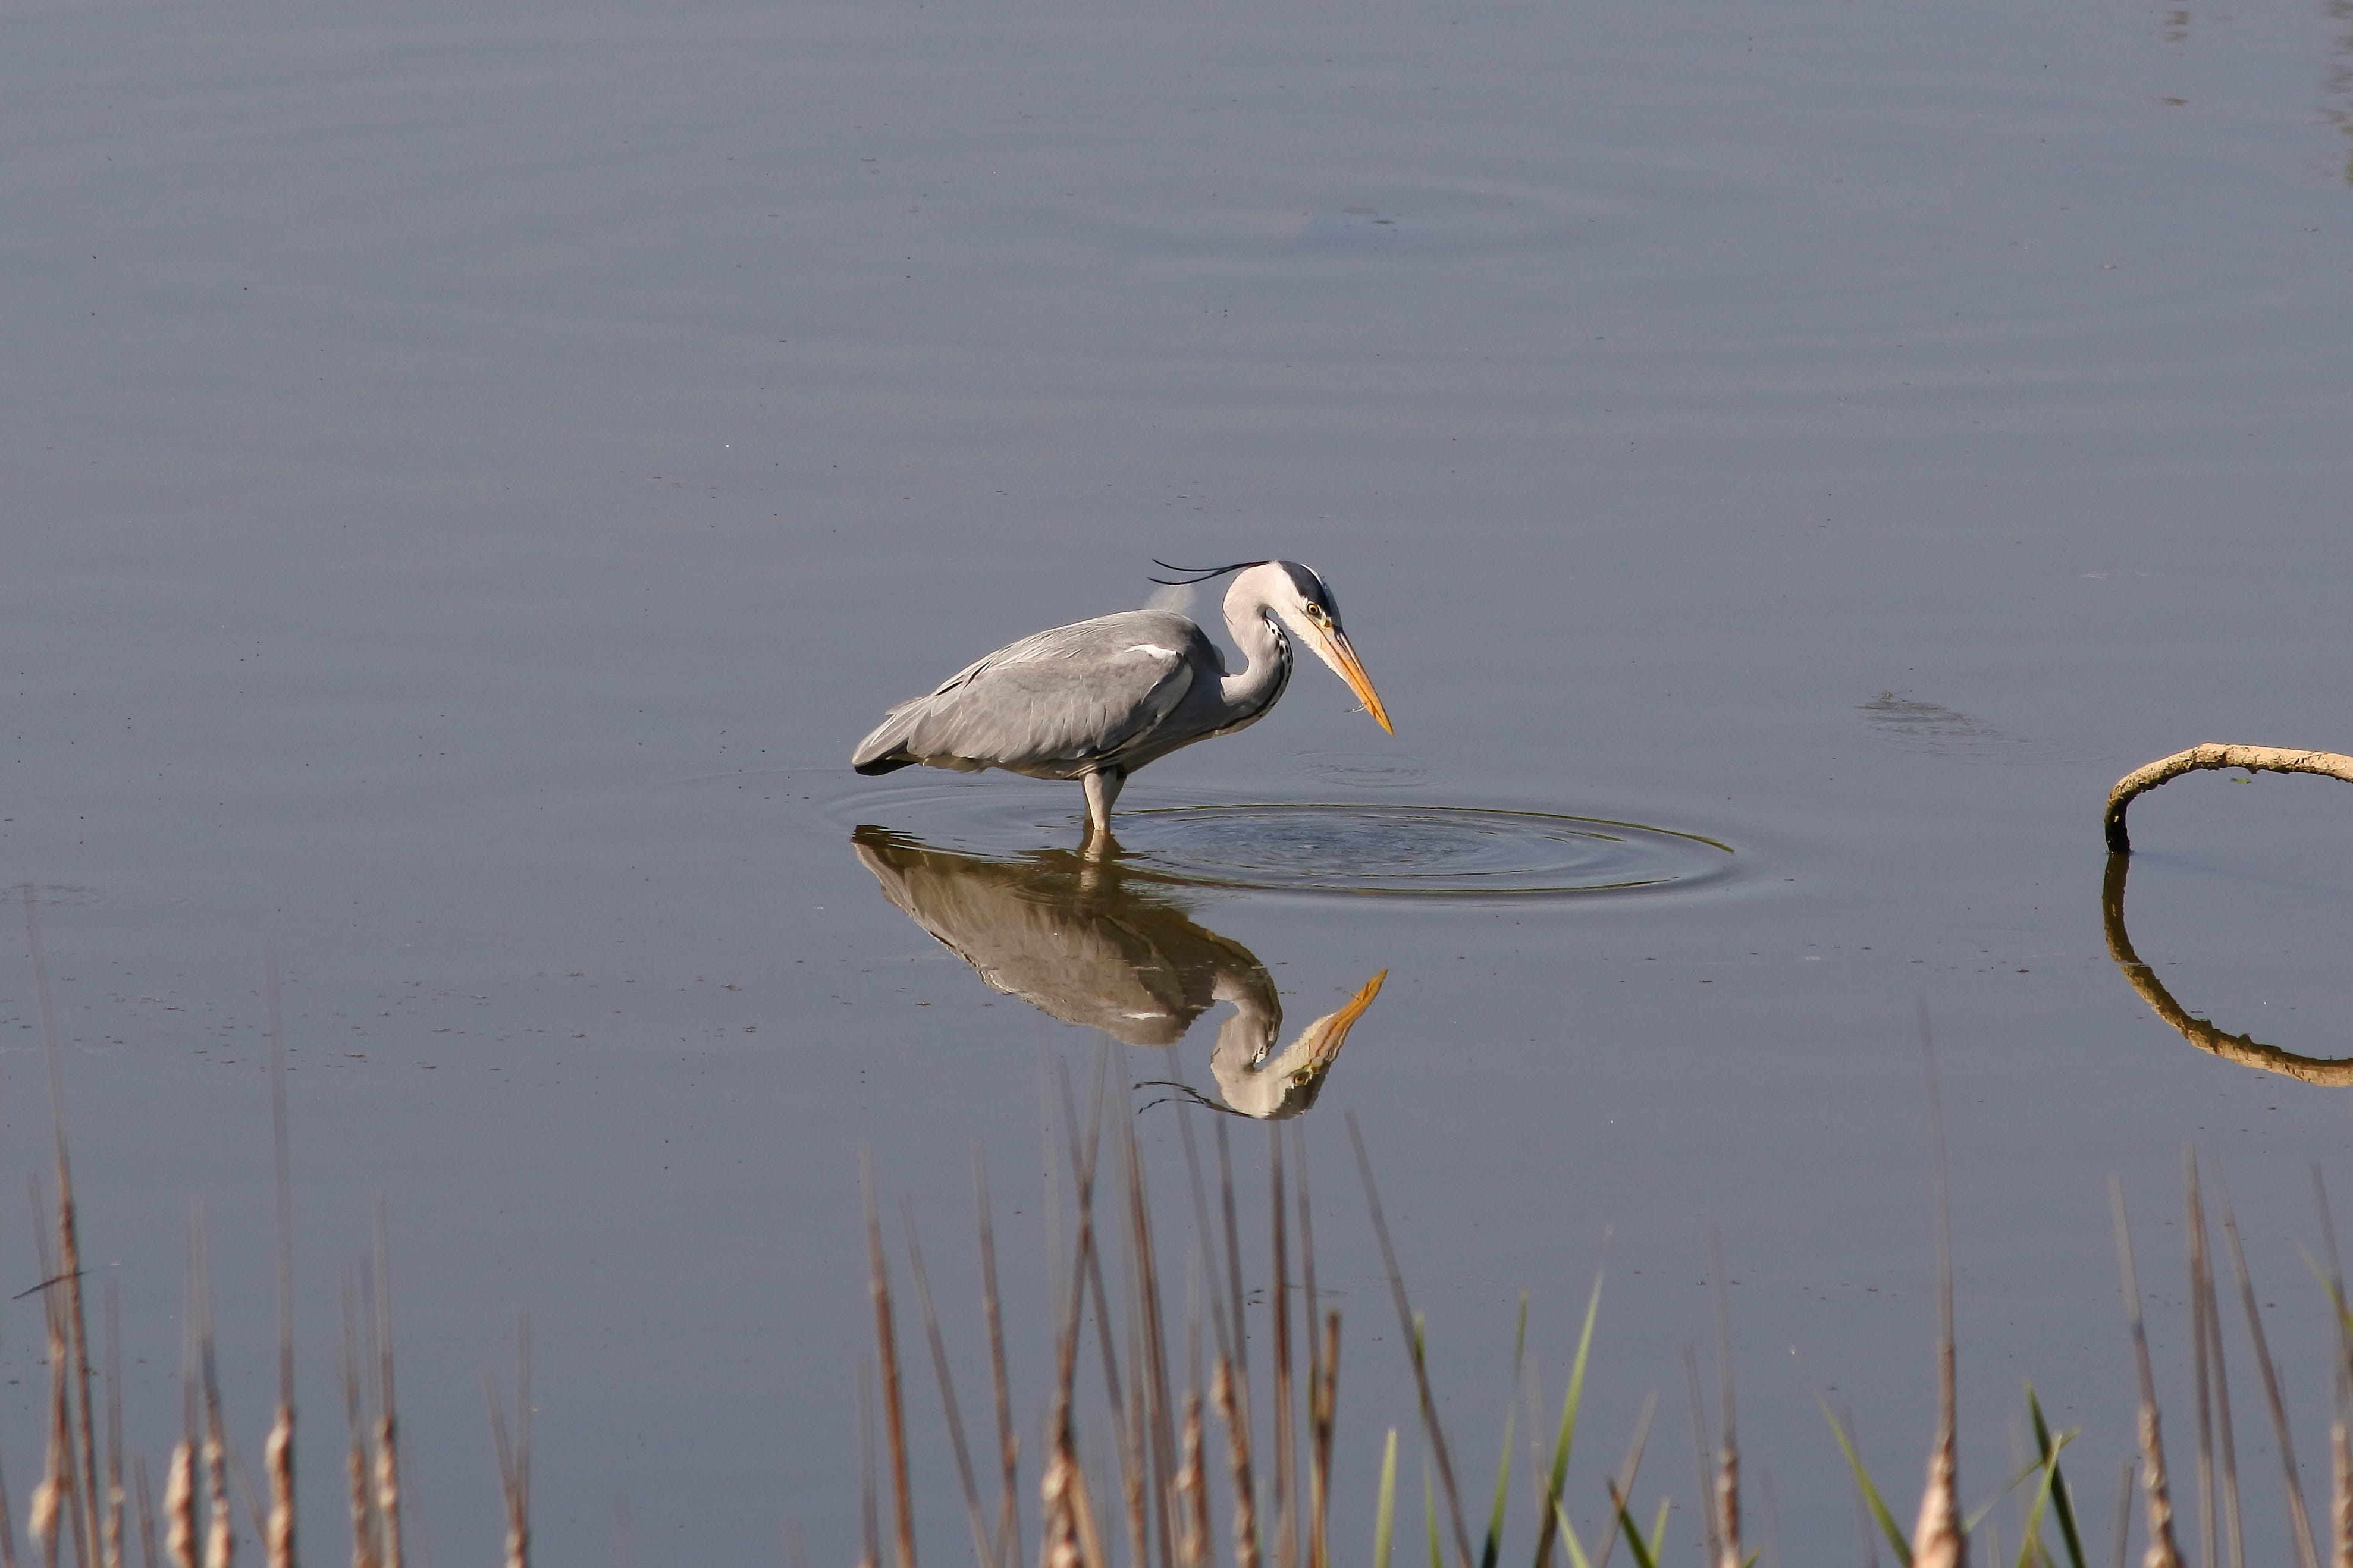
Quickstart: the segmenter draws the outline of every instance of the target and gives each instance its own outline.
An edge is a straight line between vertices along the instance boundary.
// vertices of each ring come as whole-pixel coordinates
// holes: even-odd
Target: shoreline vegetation
[[[876,1356],[859,1369],[863,1568],[916,1568],[917,1487],[910,1468],[912,1371],[902,1342],[921,1338],[979,1568],[1324,1568],[1335,1563],[1392,1568],[1399,1550],[1437,1568],[1607,1568],[1620,1550],[1636,1568],[1742,1568],[1782,1555],[1758,1547],[1746,1523],[1722,1247],[1715,1247],[1717,1341],[1713,1409],[1695,1355],[1683,1358],[1697,1479],[1637,1502],[1660,1396],[1650,1395],[1614,1468],[1571,1485],[1582,1401],[1605,1295],[1596,1277],[1531,1484],[1514,1498],[1518,1400],[1506,1415],[1491,1490],[1471,1493],[1461,1447],[1440,1417],[1421,1318],[1412,1309],[1361,1132],[1350,1117],[1349,1138],[1419,1409],[1388,1428],[1372,1518],[1333,1518],[1342,1314],[1322,1305],[1301,1124],[1269,1124],[1263,1226],[1246,1227],[1228,1121],[1218,1118],[1208,1159],[1179,1119],[1196,1247],[1188,1311],[1172,1320],[1145,1156],[1100,1071],[1083,1120],[1061,1076],[1068,1237],[1057,1238],[1052,1367],[1039,1460],[1028,1468],[1009,1363],[987,1175],[976,1154],[976,1221],[989,1396],[975,1443],[908,1204],[902,1259],[915,1310],[908,1328],[869,1167],[860,1169]],[[2216,1178],[2185,1155],[2184,1219],[2195,1396],[2189,1470],[2170,1468],[2121,1191],[2112,1186],[2129,1346],[2139,1384],[2136,1458],[2123,1468],[2104,1552],[2062,1456],[2077,1433],[2052,1428],[2031,1384],[2023,1392],[2031,1455],[1989,1500],[1965,1512],[1957,1476],[1951,1268],[1939,1215],[1939,1413],[1916,1520],[1908,1534],[1838,1409],[1821,1408],[1868,1524],[1862,1561],[1883,1548],[1903,1568],[2123,1564],[2138,1545],[2142,1568],[2244,1567],[2249,1521],[2224,1346],[2235,1295],[2281,1474],[2280,1503],[2295,1568],[2353,1565],[2353,1333],[2325,1189],[2314,1174],[2324,1251],[2312,1264],[2334,1330],[2325,1507],[2316,1528],[2291,1436],[2285,1382],[2267,1343],[2236,1220]],[[126,1459],[117,1308],[110,1287],[95,1340],[53,1056],[54,1165],[39,1249],[50,1383],[43,1466],[22,1514],[29,1562],[96,1568],[232,1568],[248,1540],[268,1568],[296,1568],[298,1551],[289,1257],[281,1205],[280,1391],[263,1447],[259,1491],[231,1444],[216,1371],[201,1216],[192,1226],[183,1426],[156,1490],[144,1456]],[[345,1283],[342,1367],[346,1421],[343,1458],[352,1568],[406,1568],[385,1226],[379,1206],[372,1255]],[[528,1322],[521,1330],[513,1417],[494,1388],[489,1413],[505,1516],[503,1568],[529,1568],[532,1550]],[[1424,1457],[1419,1527],[1399,1537],[1399,1425],[1417,1427]],[[19,1563],[17,1515],[0,1474],[0,1568]],[[1523,1296],[1513,1373],[1536,1414]],[[1255,1366],[1243,1313],[1261,1294],[1275,1309],[1260,1325],[1265,1364]],[[1697,1506],[1697,1553],[1669,1540],[1673,1510]],[[1243,1263],[1246,1243],[1270,1271],[1255,1285]]]
[[[1196,1237],[1181,1329],[1164,1300],[1167,1268],[1140,1143],[1099,1071],[1088,1115],[1077,1114],[1067,1074],[1060,1078],[1068,1237],[1055,1237],[1053,1375],[1037,1462],[1025,1468],[1008,1359],[987,1173],[975,1154],[977,1245],[991,1421],[969,1432],[910,1207],[904,1209],[904,1266],[916,1310],[909,1329],[868,1165],[861,1167],[875,1355],[859,1373],[864,1568],[916,1568],[916,1481],[910,1472],[910,1401],[933,1405],[945,1427],[977,1568],[1325,1568],[1334,1562],[1390,1568],[1399,1550],[1437,1568],[1495,1568],[1504,1563],[1604,1568],[1620,1550],[1638,1568],[1680,1562],[1730,1568],[1781,1558],[1759,1548],[1745,1520],[1722,1247],[1715,1247],[1717,1341],[1713,1408],[1694,1355],[1683,1358],[1697,1479],[1644,1510],[1636,1500],[1659,1396],[1651,1395],[1615,1468],[1570,1486],[1582,1398],[1605,1292],[1598,1276],[1585,1307],[1556,1414],[1515,1498],[1517,1401],[1512,1403],[1489,1490],[1473,1495],[1458,1441],[1440,1418],[1424,1338],[1383,1215],[1372,1161],[1352,1115],[1349,1136],[1418,1408],[1388,1428],[1372,1518],[1335,1520],[1330,1508],[1343,1324],[1319,1294],[1302,1132],[1269,1126],[1263,1226],[1247,1239],[1225,1119],[1208,1160],[1181,1118],[1185,1185]],[[2324,1251],[2311,1263],[2333,1331],[2324,1510],[2317,1527],[2292,1436],[2286,1389],[2319,1390],[2318,1368],[2285,1380],[2267,1341],[2238,1225],[2220,1182],[2185,1152],[2183,1213],[2194,1400],[2186,1442],[2168,1432],[2158,1397],[2123,1193],[2111,1183],[2128,1348],[2138,1384],[2136,1453],[2095,1520],[2062,1458],[2077,1432],[2053,1429],[2031,1383],[2023,1390],[2028,1459],[1989,1500],[1965,1510],[1957,1476],[1957,1347],[1948,1229],[1938,1200],[1938,1419],[1911,1530],[1855,1443],[1850,1420],[1824,1400],[1822,1411],[1867,1522],[1862,1562],[1883,1551],[1905,1568],[2124,1564],[2137,1546],[2142,1568],[2244,1568],[2255,1509],[2239,1474],[2240,1424],[2261,1420],[2281,1461],[2279,1504],[2293,1568],[2353,1568],[2353,1337],[2325,1187],[2314,1172]],[[1399,1426],[1418,1428],[1424,1465],[1419,1527],[1399,1541]],[[2235,1417],[2223,1348],[2235,1316],[2261,1388]],[[1253,1366],[1243,1308],[1261,1291],[1271,1310],[1255,1326],[1267,1364]],[[1696,1505],[1697,1553],[1669,1541],[1671,1513]],[[1527,1378],[1525,1296],[1513,1368],[1515,1388]],[[910,1352],[930,1363],[930,1395],[911,1391]],[[1244,1268],[1245,1242],[1268,1272],[1255,1283]]]
[[[1421,1318],[1414,1311],[1360,1129],[1347,1117],[1352,1151],[1418,1408],[1388,1428],[1371,1519],[1334,1519],[1342,1316],[1321,1294],[1302,1123],[1268,1123],[1264,1221],[1247,1240],[1267,1272],[1253,1285],[1230,1128],[1220,1117],[1206,1159],[1190,1116],[1177,1117],[1192,1237],[1182,1318],[1167,1309],[1167,1260],[1143,1149],[1104,1053],[1082,1117],[1066,1071],[1058,1076],[1063,1147],[1048,1221],[1054,1368],[1038,1458],[1028,1467],[1009,1365],[988,1176],[975,1152],[976,1221],[989,1400],[974,1442],[908,1204],[902,1250],[915,1310],[909,1331],[868,1161],[860,1168],[875,1358],[859,1370],[863,1568],[917,1568],[917,1486],[910,1468],[910,1367],[902,1342],[921,1335],[978,1568],[1324,1568],[1335,1562],[1390,1568],[1399,1548],[1438,1568],[1607,1568],[1620,1550],[1638,1568],[1695,1561],[1667,1537],[1673,1509],[1695,1508],[1703,1568],[1742,1568],[1782,1554],[1757,1548],[1745,1517],[1722,1247],[1715,1247],[1717,1342],[1713,1408],[1694,1354],[1683,1357],[1697,1472],[1688,1490],[1637,1501],[1659,1396],[1650,1396],[1615,1467],[1571,1484],[1583,1394],[1604,1296],[1596,1276],[1548,1432],[1539,1432],[1523,1296],[1514,1368],[1535,1438],[1532,1481],[1514,1495],[1518,1401],[1505,1418],[1491,1490],[1472,1494],[1461,1448],[1440,1418]],[[1866,1520],[1862,1561],[1884,1549],[1903,1568],[2123,1564],[2137,1544],[2143,1568],[2244,1568],[2255,1509],[2241,1489],[2239,1426],[2264,1420],[2281,1467],[2278,1509],[2295,1568],[2353,1568],[2353,1334],[2326,1187],[2313,1175],[2323,1249],[2310,1261],[2328,1321],[2331,1415],[2318,1523],[2293,1441],[2285,1382],[2269,1346],[2236,1219],[2218,1178],[2185,1153],[2183,1215],[2193,1402],[2187,1442],[2168,1448],[2121,1189],[2111,1184],[2127,1337],[2139,1391],[2134,1458],[2120,1475],[2104,1554],[2062,1455],[2078,1434],[2052,1429],[2031,1383],[2023,1392],[2031,1457],[1986,1502],[1965,1511],[1958,1479],[1952,1274],[1940,1132],[1936,1138],[1939,1406],[1916,1520],[1907,1533],[1838,1409],[1821,1408]],[[54,1159],[47,1194],[34,1182],[49,1387],[43,1465],[21,1514],[27,1558],[47,1568],[125,1568],[134,1539],[142,1568],[231,1568],[248,1540],[268,1568],[296,1568],[297,1531],[291,1210],[283,1033],[274,964],[267,984],[278,1204],[279,1384],[256,1486],[230,1440],[216,1367],[201,1212],[192,1222],[181,1426],[156,1488],[144,1457],[130,1457],[122,1410],[119,1306],[109,1286],[93,1336],[66,1127],[62,1072],[35,909],[26,897],[26,930],[49,1081]],[[344,1280],[341,1368],[345,1420],[342,1456],[352,1568],[406,1568],[385,1218],[379,1204],[371,1256]],[[492,1387],[489,1413],[504,1514],[503,1568],[527,1568],[533,1553],[528,1321],[520,1327],[513,1416]],[[1419,1531],[1399,1542],[1399,1427],[1414,1427],[1424,1457]],[[2235,1415],[2224,1349],[2233,1315],[2260,1382],[2261,1415]],[[19,1515],[0,1473],[0,1568],[17,1568]],[[1268,1304],[1253,1350],[1246,1305]],[[2292,1386],[2316,1392],[2322,1379],[2306,1367]]]

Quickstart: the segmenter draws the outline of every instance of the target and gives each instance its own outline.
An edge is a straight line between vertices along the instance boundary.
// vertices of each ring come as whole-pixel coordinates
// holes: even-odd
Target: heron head
[[[1248,584],[1261,605],[1347,684],[1372,718],[1388,732],[1394,733],[1389,719],[1344,629],[1335,596],[1320,574],[1302,563],[1278,560],[1259,563],[1236,579],[1237,592]]]
[[[1210,1066],[1229,1108],[1254,1119],[1273,1120],[1296,1116],[1312,1107],[1349,1033],[1380,991],[1388,973],[1386,969],[1373,975],[1342,1007],[1315,1020],[1277,1053],[1268,1040],[1253,1057],[1240,1030],[1230,1038],[1222,1027]]]

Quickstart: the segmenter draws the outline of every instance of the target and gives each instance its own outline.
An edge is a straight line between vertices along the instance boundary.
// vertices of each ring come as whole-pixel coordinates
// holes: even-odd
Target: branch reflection
[[[2103,889],[2104,928],[2110,954],[2137,993],[2163,1020],[2194,1046],[2225,1059],[2317,1085],[2337,1087],[2353,1085],[2353,1058],[2317,1058],[2296,1055],[2257,1042],[2248,1036],[2229,1034],[2204,1019],[2192,1016],[2177,1002],[2151,968],[2135,953],[2125,921],[2124,899],[2131,856],[2126,853],[2109,854]]]
[[[1373,975],[1345,1005],[1306,1026],[1288,1045],[1279,1045],[1283,1008],[1269,972],[1245,946],[1195,923],[1164,885],[1124,878],[1116,860],[1092,860],[1064,850],[1036,850],[1015,861],[987,859],[941,849],[880,827],[860,826],[852,837],[853,848],[889,900],[971,966],[987,984],[1063,1022],[1101,1030],[1128,1045],[1166,1047],[1182,1039],[1200,1016],[1221,1001],[1234,1009],[1218,1026],[1209,1065],[1225,1108],[1260,1120],[1294,1117],[1313,1105],[1352,1027],[1379,992],[1388,971]]]

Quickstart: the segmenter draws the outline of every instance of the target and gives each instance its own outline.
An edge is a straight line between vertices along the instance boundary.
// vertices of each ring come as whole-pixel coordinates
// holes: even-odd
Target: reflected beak
[[[1370,1005],[1382,988],[1388,973],[1385,969],[1372,976],[1347,1003],[1339,1009],[1313,1022],[1300,1035],[1285,1056],[1300,1053],[1304,1047],[1304,1059],[1293,1067],[1293,1075],[1324,1071],[1339,1053],[1352,1026]]]
[[[1387,733],[1395,734],[1384,707],[1345,632],[1334,626],[1328,635],[1317,635],[1313,643],[1316,652],[1346,683],[1367,712]]]

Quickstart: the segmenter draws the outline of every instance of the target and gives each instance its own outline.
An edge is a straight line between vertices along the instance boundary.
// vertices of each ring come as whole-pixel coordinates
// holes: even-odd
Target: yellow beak
[[[1321,657],[1347,684],[1368,713],[1387,733],[1395,733],[1385,710],[1345,633],[1334,626],[1313,645]]]
[[[1370,978],[1347,1003],[1335,1012],[1315,1020],[1301,1032],[1287,1056],[1305,1046],[1304,1060],[1293,1065],[1294,1073],[1320,1073],[1336,1058],[1353,1026],[1377,996],[1388,973],[1385,969]]]

